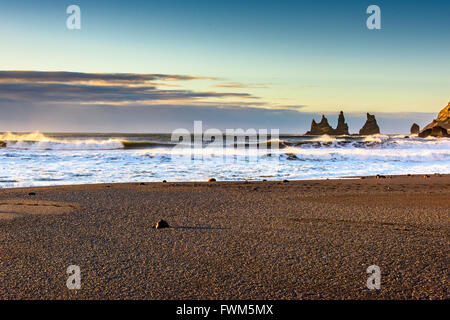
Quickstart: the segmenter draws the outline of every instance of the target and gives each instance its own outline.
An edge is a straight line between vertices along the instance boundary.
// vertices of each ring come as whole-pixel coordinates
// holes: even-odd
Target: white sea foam
[[[325,135],[320,136],[316,138],[311,139],[311,141],[316,142],[323,142],[328,143],[333,142],[338,140],[334,137],[332,137],[330,136],[325,134]]]
[[[165,138],[158,135],[145,137],[131,136],[124,138],[90,135],[45,135],[41,133],[24,134],[0,133],[0,141],[6,143],[6,148],[0,148],[0,187],[11,187],[87,183],[146,181],[202,181],[211,176],[221,180],[264,179],[302,179],[343,177],[361,175],[423,173],[450,173],[450,138],[432,138],[423,139],[416,136],[392,136],[380,135],[361,137],[352,136],[346,137],[323,136],[319,137],[283,137],[278,141],[281,148],[258,151],[255,147],[247,148],[242,145],[236,149],[232,143],[224,149],[214,146],[196,149],[185,143],[175,149],[170,142],[170,136]]]
[[[57,139],[46,136],[40,132],[36,132],[27,134],[16,134],[8,132],[4,134],[0,134],[0,141],[5,142],[8,149],[44,150],[93,150],[116,149],[121,149],[125,147],[120,140],[111,138],[106,140],[84,139],[85,140],[76,139],[72,140],[64,139]]]
[[[367,136],[364,138],[364,142],[371,142],[382,143],[387,141],[390,137],[386,135],[376,134],[375,135],[371,135]]]

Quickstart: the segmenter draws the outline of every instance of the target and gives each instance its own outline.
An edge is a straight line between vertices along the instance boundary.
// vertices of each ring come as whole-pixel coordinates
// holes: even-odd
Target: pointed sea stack
[[[375,115],[370,115],[372,114],[367,113],[367,118],[366,122],[359,132],[360,135],[368,135],[379,134],[380,132],[380,130],[376,120]]]
[[[412,134],[418,134],[420,132],[420,128],[418,124],[414,123],[413,124],[411,127],[410,132]]]
[[[447,106],[442,109],[439,113],[437,119],[434,120],[421,131],[419,133],[419,137],[423,138],[428,136],[441,137],[450,137],[450,101]]]
[[[338,125],[336,129],[333,129],[329,124],[327,119],[323,114],[320,123],[316,123],[314,119],[312,121],[311,125],[311,129],[305,134],[310,135],[347,135],[349,134],[348,130],[348,126],[346,122],[345,124],[345,119],[342,111],[341,110],[338,120]]]
[[[317,124],[313,118],[311,125],[311,130],[306,133],[308,135],[315,135],[334,134],[334,130],[329,124],[327,119],[323,114],[320,123]]]
[[[347,123],[345,122],[345,118],[342,110],[340,113],[338,119],[338,124],[335,130],[335,135],[349,135],[349,129]]]

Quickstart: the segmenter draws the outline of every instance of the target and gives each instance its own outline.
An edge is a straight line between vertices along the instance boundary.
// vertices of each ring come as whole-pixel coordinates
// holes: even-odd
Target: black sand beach
[[[432,175],[356,179],[273,182],[144,183],[4,189],[0,189],[0,299],[448,299],[450,208],[450,175]],[[374,264],[381,268],[381,290],[366,289],[367,267]],[[81,290],[69,290],[66,286],[68,265],[78,265],[81,269]],[[157,230],[151,227],[161,218],[166,219],[173,228]]]

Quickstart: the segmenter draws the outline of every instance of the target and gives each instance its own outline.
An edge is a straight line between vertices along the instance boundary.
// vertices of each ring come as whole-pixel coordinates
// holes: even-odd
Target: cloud
[[[212,87],[219,88],[231,88],[235,89],[254,88],[262,89],[264,88],[268,88],[268,86],[267,85],[263,83],[251,84],[245,84],[237,82],[230,82],[228,83],[224,83],[215,85]]]
[[[302,109],[301,105],[280,105],[268,102],[243,90],[233,92],[239,85],[228,86],[228,90],[199,90],[187,89],[185,82],[203,80],[216,82],[219,78],[186,75],[95,73],[30,71],[0,71],[0,130],[6,130],[107,131],[144,131],[153,132],[158,131],[169,132],[178,127],[185,127],[192,124],[194,120],[203,120],[217,127],[249,126],[278,127],[282,122],[286,128],[297,128],[299,122],[305,115],[298,111]]]
[[[112,82],[121,82],[138,84],[141,83],[146,83],[150,81],[178,81],[201,80],[219,80],[219,78],[188,75],[158,74],[146,74],[124,73],[85,73],[58,71],[0,71],[0,82],[6,81],[23,82],[45,82],[43,83],[54,82],[68,83],[77,82],[93,82],[97,81]]]
[[[196,91],[184,89],[160,89],[159,86],[166,87],[167,83],[157,83],[153,81],[183,81],[205,79],[212,80],[216,78],[185,75],[149,74],[87,73],[61,72],[23,71],[0,71],[0,100],[17,101],[24,101],[32,103],[56,103],[61,104],[72,103],[89,104],[101,104],[105,105],[109,103],[116,105],[121,104],[125,105],[130,104],[152,105],[156,103],[164,104],[164,102],[189,104],[195,102],[206,102],[210,99],[217,100],[232,98],[242,100],[259,98],[247,93],[222,92],[206,91]]]

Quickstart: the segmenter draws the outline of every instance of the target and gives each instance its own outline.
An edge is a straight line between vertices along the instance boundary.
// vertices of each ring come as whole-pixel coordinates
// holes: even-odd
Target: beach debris
[[[376,175],[376,179],[386,179],[386,176],[380,175]]]
[[[170,225],[166,221],[161,219],[161,220],[158,221],[153,228],[156,229],[170,228]]]
[[[216,182],[216,179],[214,178],[210,178],[209,177],[208,182]]]
[[[30,196],[34,196],[37,194],[34,192],[29,192],[28,195]]]
[[[425,179],[430,178],[430,175],[424,175],[424,177]]]

